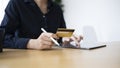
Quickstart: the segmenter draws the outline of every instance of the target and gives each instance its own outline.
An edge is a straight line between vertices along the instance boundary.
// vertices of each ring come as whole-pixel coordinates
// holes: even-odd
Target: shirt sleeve
[[[15,35],[18,28],[19,30],[20,22],[19,24],[20,20],[19,21],[20,17],[19,19],[19,13],[18,12],[14,1],[16,0],[10,0],[10,1],[7,6],[5,10],[5,15],[1,24],[1,26],[4,26],[5,28],[5,33],[4,46],[2,47],[7,48],[13,48],[22,49],[26,49],[26,46],[29,40],[29,38],[20,38],[16,35]]]

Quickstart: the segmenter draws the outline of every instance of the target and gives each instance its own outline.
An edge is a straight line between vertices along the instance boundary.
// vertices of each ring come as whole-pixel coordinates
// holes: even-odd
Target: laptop
[[[85,49],[89,50],[94,49],[105,47],[106,47],[106,45],[101,43],[85,43],[81,44],[81,47],[79,48],[84,49]]]
[[[84,42],[80,43],[80,48],[76,47],[76,46],[75,42],[71,42],[70,45],[63,46],[66,48],[70,48],[81,49],[90,50],[99,48],[106,47],[106,45],[102,43],[96,42],[97,43],[89,42]]]
[[[80,42],[80,48],[77,48],[75,42],[74,41],[69,44],[71,45],[66,45],[63,47],[68,48],[74,48],[81,49],[85,49],[89,50],[99,48],[106,47],[106,45],[102,43],[98,42],[97,35],[93,27],[91,26],[86,26],[84,27],[83,28],[83,34],[84,38],[82,42]]]
[[[102,43],[99,42],[97,36],[95,29],[91,26],[84,26],[83,29],[84,40],[80,43],[81,47],[79,48],[84,49],[94,49],[104,47],[106,47],[106,45]]]

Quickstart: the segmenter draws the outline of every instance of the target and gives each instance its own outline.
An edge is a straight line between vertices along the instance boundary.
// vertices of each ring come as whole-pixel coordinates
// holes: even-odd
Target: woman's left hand
[[[81,40],[83,40],[83,36],[79,35],[81,36],[74,35],[71,37],[67,37],[63,38],[63,44],[64,46],[69,44],[71,44],[69,43],[74,41],[76,45],[76,47],[78,47],[79,49]]]

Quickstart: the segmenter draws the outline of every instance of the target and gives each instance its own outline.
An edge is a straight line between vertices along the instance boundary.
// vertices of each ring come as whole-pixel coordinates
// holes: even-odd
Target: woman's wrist
[[[30,39],[27,45],[27,48],[30,49],[34,49],[36,44],[36,40],[34,39]]]

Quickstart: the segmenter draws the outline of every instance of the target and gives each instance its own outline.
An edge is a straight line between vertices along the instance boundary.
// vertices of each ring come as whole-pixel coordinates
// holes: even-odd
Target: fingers
[[[44,37],[42,38],[47,37],[49,38],[52,37],[56,39],[60,39],[59,38],[56,34],[50,33],[42,33],[39,38]]]
[[[64,45],[62,46],[67,45],[70,43],[70,38],[66,37],[64,37],[63,39],[62,37],[63,44]]]
[[[41,50],[50,49],[52,48],[52,46],[44,45],[40,47]]]
[[[50,37],[57,39],[59,38],[54,34],[52,33],[42,33],[38,39],[36,40],[39,42],[39,46],[41,46],[38,48],[43,49],[50,49],[54,44],[52,40],[51,41]]]
[[[74,35],[71,37],[71,41],[72,40],[75,42],[77,47],[79,48],[80,47],[80,43],[82,39],[83,41],[83,36],[79,35],[81,36]]]
[[[51,41],[50,37],[45,36],[40,38],[44,41],[52,42],[52,39]]]
[[[52,42],[48,42],[38,39],[30,39],[27,45],[27,48],[32,49],[42,50],[45,49],[51,49],[53,44]]]
[[[51,49],[54,44],[52,41],[48,41],[42,40],[37,42],[41,43],[40,44],[40,47],[39,47],[41,50],[46,49]]]
[[[83,36],[79,35],[81,36],[73,35],[73,36],[79,43],[82,39],[83,41]]]
[[[73,36],[70,38],[75,42],[77,46],[80,46],[80,44],[77,37]]]
[[[59,39],[59,38],[56,34],[52,34],[51,36],[52,38]]]
[[[39,44],[38,45],[38,49],[42,49],[40,50],[47,49],[51,49],[54,44],[52,41],[47,41],[40,39],[42,40],[38,40]]]
[[[70,42],[70,38],[66,37],[65,38],[64,36],[63,41]]]
[[[44,41],[43,39],[42,44],[43,45],[53,46],[55,44],[51,41]]]
[[[42,33],[41,35],[41,39],[42,39],[44,43],[45,40],[47,44],[48,41],[49,44],[49,42],[53,43],[53,41],[49,38],[51,37],[57,39],[59,38],[54,34],[52,33]]]

